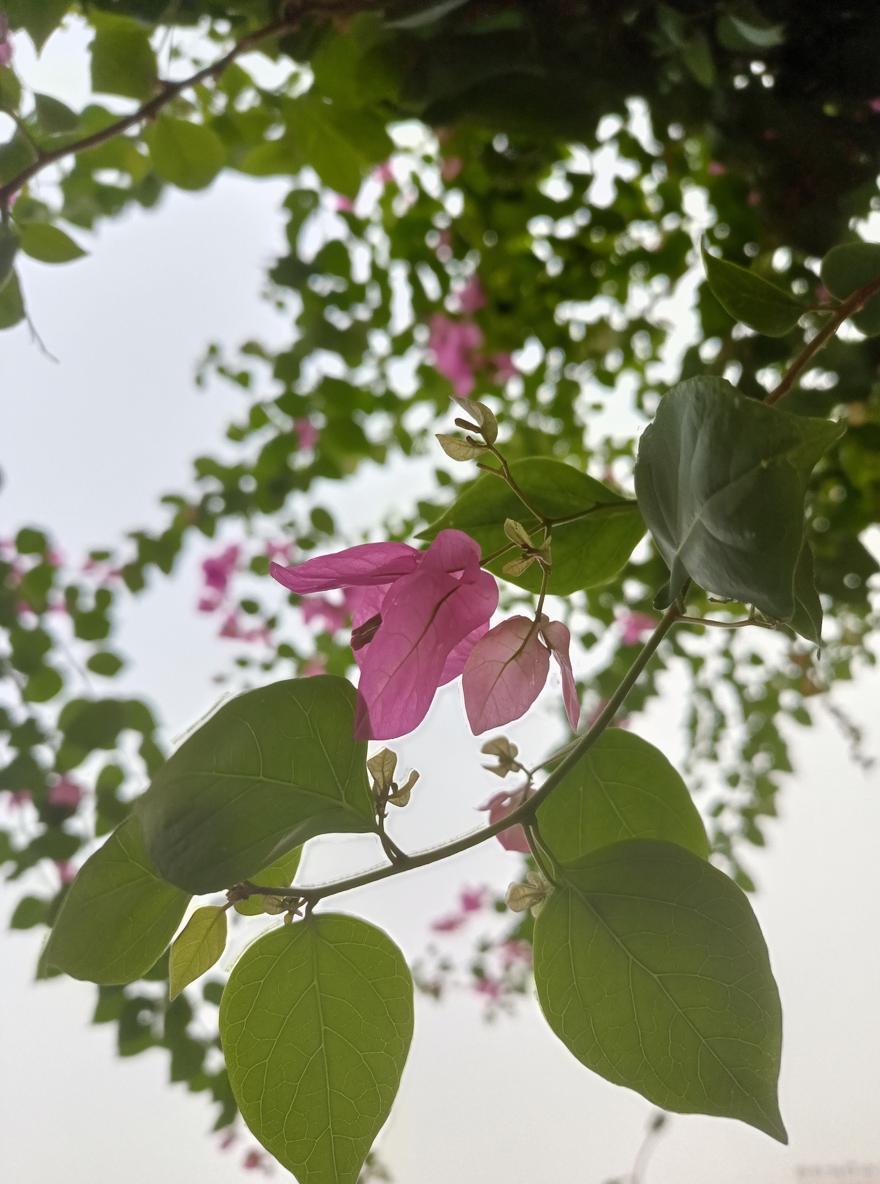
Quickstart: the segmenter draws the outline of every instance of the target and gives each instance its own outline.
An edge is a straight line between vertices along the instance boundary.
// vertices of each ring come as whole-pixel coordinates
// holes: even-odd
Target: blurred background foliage
[[[812,304],[822,300],[817,261],[833,244],[870,233],[880,167],[880,99],[875,72],[880,10],[874,3],[804,7],[793,0],[629,0],[610,6],[579,0],[392,0],[382,5],[332,0],[109,0],[97,2],[6,0],[6,32],[0,40],[0,201],[7,206],[19,264],[0,290],[0,327],[27,323],[28,259],[71,263],[82,253],[77,236],[140,206],[160,213],[166,187],[201,190],[228,172],[284,179],[286,250],[270,267],[262,296],[279,312],[280,340],[206,343],[196,381],[223,379],[241,389],[241,412],[215,449],[195,458],[190,486],[165,494],[152,522],[84,557],[67,556],[49,527],[29,523],[1,542],[0,863],[24,886],[12,927],[49,925],[77,863],[123,816],[165,754],[159,706],[113,694],[113,680],[126,664],[114,636],[132,598],[172,574],[187,544],[205,558],[202,612],[215,613],[230,687],[352,665],[344,608],[330,598],[281,628],[278,589],[265,579],[270,559],[358,542],[344,522],[344,492],[379,465],[428,493],[377,512],[371,537],[412,537],[451,501],[464,471],[441,457],[432,433],[449,425],[452,395],[475,394],[502,417],[507,457],[551,455],[631,492],[634,442],[664,390],[681,376],[721,374],[759,398],[802,345],[803,329],[770,339],[738,327],[711,295],[698,270],[698,236]],[[684,681],[690,784],[707,816],[718,861],[749,890],[747,846],[760,844],[793,763],[787,747],[821,710],[832,713],[861,763],[871,759],[829,689],[870,662],[878,619],[868,588],[878,566],[860,538],[880,512],[880,340],[846,331],[821,354],[786,407],[802,413],[843,416],[850,430],[814,474],[808,524],[827,621],[821,655],[798,638],[676,634],[630,700],[630,714],[647,704],[668,667]],[[220,1127],[235,1118],[225,1076],[190,998],[166,1003],[164,959],[141,985],[99,989],[94,1021],[116,1024],[121,1056],[160,1046],[169,1050],[171,1079],[214,1095]],[[575,594],[561,607],[579,640],[584,708],[594,713],[625,671],[665,569],[646,542],[613,584]],[[39,48],[67,22],[90,25],[92,100],[76,111],[59,95],[34,94],[16,77],[14,47],[26,35]],[[482,946],[469,969],[514,994],[530,988],[522,959]],[[420,971],[421,986],[437,995],[450,962],[435,950]],[[217,1006],[220,983],[202,985],[203,1007]],[[144,113],[115,135],[106,131],[144,104]],[[527,943],[528,921],[506,936]],[[167,84],[199,72],[197,87]],[[50,869],[32,890],[32,869]]]

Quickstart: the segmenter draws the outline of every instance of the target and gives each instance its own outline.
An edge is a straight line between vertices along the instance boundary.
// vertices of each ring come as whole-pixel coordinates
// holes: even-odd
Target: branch
[[[813,358],[837,332],[844,320],[861,310],[868,300],[880,290],[880,278],[877,278],[850,295],[835,312],[833,318],[814,336],[794,362],[775,389],[768,394],[764,401],[768,405],[774,404],[787,395]]]
[[[295,15],[287,15],[244,36],[220,59],[180,81],[163,83],[157,93],[134,111],[98,131],[67,144],[50,150],[38,149],[37,159],[0,187],[0,214],[5,219],[8,215],[12,199],[17,192],[34,177],[51,165],[69,156],[75,156],[100,146],[133,127],[156,116],[165,106],[182,93],[211,78],[216,79],[240,56],[264,42],[295,28],[303,14],[299,12]]]
[[[680,612],[678,603],[674,603],[665,614],[595,721],[575,742],[569,753],[549,775],[537,792],[516,809],[499,821],[448,844],[401,859],[389,866],[385,866],[345,879],[314,887],[295,887],[280,892],[278,887],[265,887],[248,883],[236,886],[233,890],[238,900],[253,895],[266,895],[304,902],[311,906],[326,897],[351,890],[421,867],[427,866],[471,849],[513,826],[533,819],[538,808],[599,738],[611,722],[663,639],[678,619]]]

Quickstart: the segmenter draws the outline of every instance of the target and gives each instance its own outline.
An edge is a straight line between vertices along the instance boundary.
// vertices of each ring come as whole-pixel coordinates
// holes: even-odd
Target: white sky
[[[60,365],[43,358],[21,329],[0,339],[1,534],[26,520],[48,524],[71,553],[157,519],[156,497],[187,482],[191,455],[211,447],[240,398],[221,387],[201,395],[191,385],[193,362],[211,337],[231,344],[267,324],[256,295],[264,266],[281,238],[274,186],[227,178],[206,195],[167,198],[160,209],[102,230],[89,259],[60,269],[25,262],[23,283],[39,330]],[[769,849],[751,861],[763,888],[756,902],[782,995],[785,1017],[782,1106],[792,1139],[788,1150],[740,1124],[716,1119],[676,1118],[646,1174],[650,1184],[776,1184],[803,1179],[880,1180],[880,1029],[878,1025],[880,900],[876,836],[880,828],[880,776],[865,777],[849,763],[839,733],[824,724],[811,733],[794,732],[798,773],[790,779]],[[524,1003],[517,1018],[485,1025],[477,1001],[463,995],[439,1006],[418,997],[416,1035],[399,1098],[379,1148],[400,1184],[597,1184],[629,1170],[651,1107],[587,1072],[546,1029],[534,1003]],[[0,1180],[14,1184],[185,1184],[241,1180],[243,1172],[206,1134],[212,1117],[204,1102],[166,1084],[167,1061],[162,1053],[117,1060],[111,1027],[88,1027],[94,988],[63,979],[33,986],[34,935],[2,934],[4,1005],[0,1018]],[[197,555],[191,554],[180,576],[136,603],[124,636],[135,661],[128,684],[153,696],[174,735],[204,711],[216,694],[209,679],[226,661],[213,621],[194,615]],[[475,808],[499,783],[474,771],[477,742],[468,736],[455,689],[443,695],[423,728],[400,746],[403,763],[424,771],[418,794],[398,824],[403,846],[429,845],[475,826]],[[462,884],[507,885],[521,863],[494,843],[453,861],[338,901],[381,925],[414,957],[425,947],[430,920],[448,910]],[[320,879],[366,866],[377,857],[368,838],[330,842],[304,869]],[[681,753],[675,685],[639,730],[674,758]],[[880,681],[874,676],[847,690],[843,700],[861,723],[876,724]],[[548,707],[521,731],[526,752],[544,752],[552,719]],[[43,68],[59,80],[53,92],[63,96],[69,60],[59,48]],[[3,889],[0,912],[10,912],[15,898]],[[396,493],[389,475],[383,493]]]

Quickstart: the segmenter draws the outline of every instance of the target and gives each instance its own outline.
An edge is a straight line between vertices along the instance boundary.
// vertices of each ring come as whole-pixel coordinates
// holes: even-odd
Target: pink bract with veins
[[[460,531],[440,531],[426,552],[420,552],[404,543],[363,544],[289,568],[273,563],[270,574],[292,592],[302,595],[340,588],[353,590],[349,600],[354,619],[353,646],[361,671],[355,729],[358,739],[392,739],[410,732],[423,721],[438,688],[460,675],[472,648],[488,629],[488,622],[497,605],[498,593],[494,578],[480,567],[480,545]]]

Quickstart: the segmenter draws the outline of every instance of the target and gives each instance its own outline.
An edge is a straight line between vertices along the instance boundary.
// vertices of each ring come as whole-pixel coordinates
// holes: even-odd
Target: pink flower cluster
[[[271,641],[271,633],[264,624],[248,626],[244,624],[238,611],[228,605],[228,593],[233,577],[237,569],[241,552],[239,546],[232,544],[216,555],[206,558],[202,563],[203,593],[198,602],[198,610],[203,613],[213,613],[223,609],[224,615],[219,634],[221,638],[254,643]],[[266,548],[270,559],[278,555],[289,559],[290,544],[279,545],[269,543]]]
[[[424,720],[438,688],[461,676],[468,721],[475,734],[510,722],[526,713],[547,681],[551,655],[561,671],[564,704],[572,727],[576,727],[580,709],[569,655],[570,635],[565,625],[542,616],[538,622],[516,615],[489,629],[489,621],[498,605],[498,591],[493,576],[481,569],[479,544],[461,531],[443,530],[423,553],[404,543],[368,543],[289,567],[271,564],[271,575],[289,590],[302,596],[341,588],[345,594],[342,604],[324,599],[305,609],[307,619],[321,618],[335,629],[348,611],[353,617],[352,648],[361,671],[355,733],[362,739],[392,739],[410,732]]]
[[[490,381],[501,384],[518,373],[509,353],[497,353],[486,356],[481,353],[484,340],[483,331],[469,316],[485,305],[485,294],[478,276],[472,276],[456,298],[458,310],[466,316],[461,319],[454,319],[442,313],[437,313],[430,317],[428,346],[433,356],[433,363],[438,372],[451,383],[456,398],[468,398],[473,391],[478,372],[487,372]]]
[[[491,896],[487,887],[481,887],[476,889],[464,888],[459,895],[458,909],[435,920],[431,925],[432,932],[447,933],[456,931],[464,926],[473,914],[485,908]]]
[[[353,613],[352,647],[361,670],[356,725],[358,738],[391,739],[413,730],[425,717],[438,688],[459,676],[476,642],[488,631],[488,621],[497,606],[498,592],[493,577],[480,569],[480,547],[461,531],[443,530],[424,553],[402,543],[365,544],[287,568],[272,563],[270,574],[292,592],[302,595],[343,588]]]

